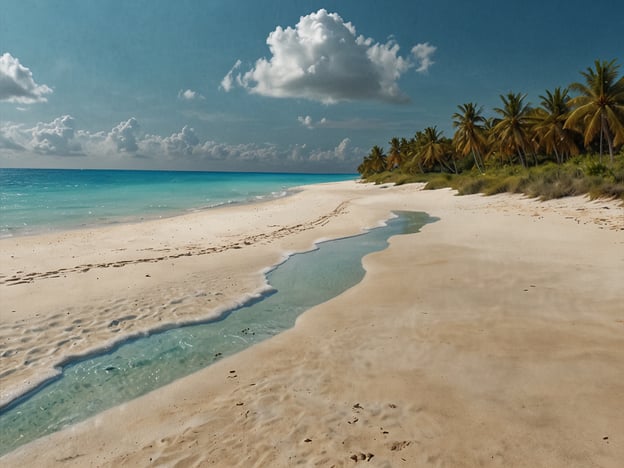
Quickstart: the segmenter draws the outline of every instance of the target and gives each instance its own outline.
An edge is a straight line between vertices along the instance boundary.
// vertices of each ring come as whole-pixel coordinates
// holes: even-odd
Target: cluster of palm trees
[[[396,169],[409,173],[440,171],[458,173],[458,167],[474,167],[481,172],[485,171],[486,164],[519,164],[526,166],[538,163],[538,154],[562,163],[572,156],[579,154],[582,148],[599,152],[601,160],[606,145],[613,165],[615,150],[624,143],[624,76],[618,79],[619,65],[614,61],[598,61],[581,73],[585,82],[572,83],[568,88],[556,88],[541,95],[539,107],[534,108],[525,102],[526,95],[512,92],[500,96],[503,105],[493,109],[495,116],[487,119],[483,113],[483,108],[472,102],[460,105],[452,117],[455,133],[452,139],[446,137],[434,126],[417,132],[413,138],[392,138],[387,156],[381,147],[375,145],[358,167],[358,171],[365,177],[373,174]],[[573,98],[570,92],[577,93]]]

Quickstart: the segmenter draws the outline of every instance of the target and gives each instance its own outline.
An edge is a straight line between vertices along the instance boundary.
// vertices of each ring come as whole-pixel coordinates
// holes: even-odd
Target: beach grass
[[[521,193],[533,198],[544,200],[555,199],[571,196],[587,195],[591,199],[607,198],[624,201],[624,153],[616,157],[612,166],[599,161],[598,157],[594,155],[578,156],[563,164],[547,163],[526,168],[519,165],[509,165],[501,167],[489,167],[483,174],[475,169],[457,174],[447,173],[427,173],[411,174],[395,170],[372,175],[364,179],[377,184],[386,183],[394,183],[398,185],[409,183],[426,183],[425,189],[430,190],[449,187],[454,189],[461,195],[480,193],[491,195],[502,193]]]

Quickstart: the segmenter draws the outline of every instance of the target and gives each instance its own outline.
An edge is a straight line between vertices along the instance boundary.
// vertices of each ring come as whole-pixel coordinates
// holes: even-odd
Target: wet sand
[[[316,240],[353,234],[387,219],[392,209],[422,211],[440,219],[417,234],[393,237],[389,249],[365,257],[366,278],[357,286],[300,316],[295,328],[156,391],[25,446],[0,459],[7,466],[295,466],[349,466],[362,463],[368,466],[616,466],[624,456],[624,417],[620,411],[624,387],[624,210],[618,203],[577,198],[542,202],[509,195],[455,197],[450,190],[421,191],[419,186],[374,186],[349,182],[306,187],[294,196],[264,203],[224,208],[166,220],[0,241],[2,322],[0,326],[2,397],[4,403],[54,373],[54,365],[133,334],[211,316],[265,289],[263,271],[291,252],[309,249]],[[118,431],[121,419],[128,430]]]

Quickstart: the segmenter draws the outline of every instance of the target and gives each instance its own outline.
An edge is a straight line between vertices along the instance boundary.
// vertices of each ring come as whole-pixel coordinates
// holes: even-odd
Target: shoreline
[[[14,235],[0,236],[0,240],[11,239],[18,239],[26,237],[36,237],[50,235],[58,235],[67,232],[90,230],[121,226],[130,226],[150,222],[166,220],[198,213],[203,213],[215,209],[219,209],[244,205],[251,205],[289,197],[300,191],[301,186],[284,189],[279,195],[268,194],[258,198],[257,196],[252,199],[228,201],[206,206],[192,207],[181,209],[174,209],[152,217],[143,213],[139,216],[129,215],[123,218],[116,218],[106,221],[63,226],[57,226]]]
[[[73,180],[67,187],[85,185],[87,198],[93,196],[103,184],[109,184],[110,180],[105,176],[110,173],[142,173],[163,175],[180,174],[193,176],[202,175],[207,176],[206,185],[210,186],[214,184],[220,187],[225,182],[214,178],[219,175],[243,175],[243,182],[228,196],[222,196],[222,191],[213,193],[199,189],[204,197],[173,196],[138,197],[143,204],[134,204],[119,213],[114,210],[114,197],[91,200],[95,204],[92,208],[79,207],[76,212],[69,212],[68,217],[77,219],[59,225],[59,219],[42,220],[37,212],[33,213],[35,219],[25,220],[6,212],[8,217],[0,239],[6,239],[35,236],[87,229],[96,229],[166,219],[223,207],[251,204],[286,197],[298,191],[303,185],[357,179],[357,175],[325,174],[252,173],[168,171],[84,170],[60,169],[61,173],[67,172],[105,174],[96,179]],[[161,178],[147,181],[148,190],[164,185],[165,189],[172,190],[172,181]],[[62,205],[74,203],[73,193],[61,189],[62,197],[56,201]],[[122,191],[132,189],[137,181],[122,180],[119,185],[113,187]],[[15,193],[8,191],[6,203],[11,204],[11,200],[15,200]],[[269,180],[255,180],[249,176],[268,176]],[[66,215],[59,212],[57,208],[51,208],[58,216]],[[46,169],[31,169],[36,172],[50,172]],[[196,184],[198,178],[191,178],[189,183]],[[4,170],[12,170],[0,167],[0,174]],[[257,184],[269,183],[261,188]],[[39,189],[47,190],[47,186]],[[29,169],[17,169],[23,171]]]
[[[263,263],[312,245],[316,240],[369,228],[393,210],[424,211],[441,219],[415,236],[395,236],[386,250],[364,257],[365,277],[358,286],[300,316],[294,328],[151,393],[20,448],[2,458],[11,466],[26,464],[79,466],[88,462],[110,466],[174,462],[243,465],[251,460],[236,457],[236,449],[257,454],[256,465],[286,466],[298,459],[340,465],[353,464],[352,455],[373,454],[371,464],[401,463],[401,457],[426,463],[425,455],[448,462],[490,460],[484,441],[490,441],[497,460],[522,466],[520,455],[549,466],[588,466],[578,460],[610,466],[624,453],[624,445],[617,436],[624,428],[624,419],[614,416],[622,370],[614,370],[613,363],[624,357],[616,304],[621,304],[622,256],[624,211],[610,201],[589,202],[580,198],[541,202],[510,195],[453,197],[451,190],[421,191],[418,186],[375,186],[345,182],[306,187],[301,193],[254,208],[222,209],[231,226],[220,231],[199,217],[184,225],[204,229],[241,247],[202,256],[184,256],[155,263],[125,264],[123,268],[100,268],[106,291],[124,296],[113,270],[135,283],[134,296],[155,292],[146,281],[158,277],[160,299],[180,295],[180,287],[206,275],[225,292],[221,305],[259,284]],[[20,288],[31,293],[39,287],[37,305],[25,302],[21,324],[33,323],[42,298],[64,282],[78,288],[93,271],[9,287],[2,285],[2,297],[19,302],[27,296],[6,292]],[[67,294],[56,305],[95,299],[90,313],[107,309],[97,291],[87,290],[86,296]],[[120,417],[132,420],[126,440],[119,439],[113,427]],[[242,241],[262,233],[231,234],[236,227],[274,234],[249,245]],[[145,239],[118,238],[126,245],[126,258]],[[530,402],[534,412],[528,419],[510,408]],[[561,398],[581,402],[573,414],[561,405]],[[524,451],[510,441],[521,440],[529,447],[540,446],[541,452]],[[89,329],[90,344],[107,335]],[[27,252],[33,246],[25,245],[20,264],[29,266]],[[577,436],[590,431],[594,442],[580,442]],[[104,244],[109,263],[119,253]],[[177,238],[178,246],[187,246],[196,238]],[[72,309],[71,317],[84,317],[85,311]],[[135,304],[127,301],[112,316]],[[179,319],[169,307],[160,312]],[[538,407],[549,416],[540,423]],[[605,427],[600,439],[593,433],[598,427]],[[47,322],[63,320],[50,312]],[[391,309],[397,320],[383,318]],[[58,242],[77,242],[75,235]],[[524,434],[536,430],[539,440]],[[217,262],[220,275],[210,275]],[[237,379],[225,378],[235,368]],[[136,322],[158,319],[138,316]],[[444,428],[442,440],[434,435]],[[559,389],[551,386],[557,376]]]

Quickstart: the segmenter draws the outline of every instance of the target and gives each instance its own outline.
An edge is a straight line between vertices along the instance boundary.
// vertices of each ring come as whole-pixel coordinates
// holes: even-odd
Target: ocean
[[[245,203],[286,196],[293,187],[310,184],[357,179],[356,174],[297,174],[275,173],[206,172],[103,170],[11,169],[0,169],[0,238],[19,236],[101,225],[130,222],[174,216],[191,211],[202,210],[233,203]]]

